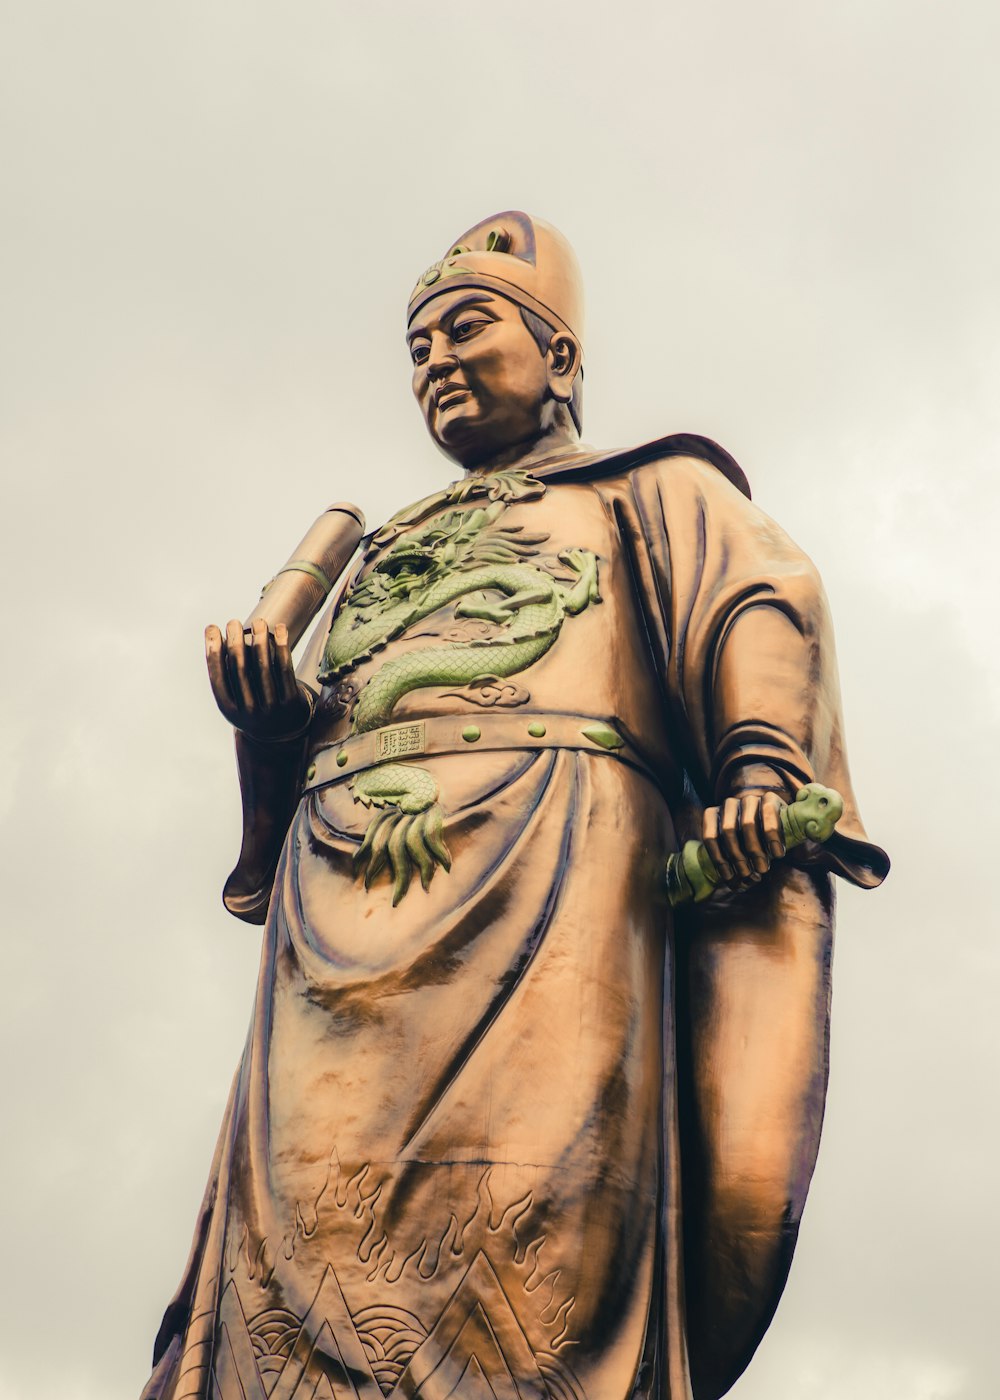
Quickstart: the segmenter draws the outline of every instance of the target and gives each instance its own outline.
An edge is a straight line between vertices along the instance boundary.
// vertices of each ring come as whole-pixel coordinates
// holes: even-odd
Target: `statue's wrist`
[[[305,717],[291,729],[272,733],[265,730],[237,727],[238,731],[245,739],[268,747],[277,745],[292,744],[304,738],[311,727],[316,707],[316,695],[312,689],[300,681],[298,685],[299,695],[305,703]]]
[[[748,762],[730,769],[726,775],[725,790],[717,793],[717,802],[721,803],[727,798],[738,798],[746,794],[761,794],[774,791],[785,803],[793,800],[797,787],[791,781],[788,774],[765,762]]]

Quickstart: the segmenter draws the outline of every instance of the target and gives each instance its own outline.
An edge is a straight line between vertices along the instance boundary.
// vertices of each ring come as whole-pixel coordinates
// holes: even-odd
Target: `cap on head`
[[[482,287],[504,296],[531,311],[558,330],[567,331],[582,343],[583,325],[582,283],[577,259],[568,241],[553,226],[519,211],[505,211],[479,223],[457,238],[443,258],[425,271],[410,296],[407,323],[435,296],[465,287]]]

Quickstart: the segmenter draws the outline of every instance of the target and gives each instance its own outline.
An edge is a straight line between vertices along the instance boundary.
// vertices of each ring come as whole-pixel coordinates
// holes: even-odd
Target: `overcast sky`
[[[841,889],[829,1109],[817,1173],[785,1301],[735,1400],[985,1400],[1000,1392],[996,1337],[997,972],[995,893],[1000,677],[996,631],[1000,347],[999,8],[992,0],[660,0],[660,4],[545,1],[433,6],[405,1],[9,0],[2,4],[0,446],[7,652],[0,743],[5,911],[0,1046],[5,1066],[0,1400],[133,1400],[146,1380],[153,1335],[182,1268],[252,998],[261,934],[224,913],[219,892],[239,848],[239,807],[231,740],[203,677],[202,626],[243,613],[321,508],[337,498],[359,501],[372,524],[455,474],[427,440],[409,394],[402,316],[415,277],[474,221],[517,207],[553,221],[577,246],[589,293],[586,439],[619,447],[682,429],[717,437],[744,465],[758,499],[818,562],[836,617],[852,766],[868,830],[894,857],[891,881],[875,894]]]

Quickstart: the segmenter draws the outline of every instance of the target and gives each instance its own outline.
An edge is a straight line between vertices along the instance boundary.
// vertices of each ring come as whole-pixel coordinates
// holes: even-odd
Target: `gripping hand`
[[[739,885],[760,879],[773,860],[808,839],[822,843],[830,837],[843,812],[843,801],[838,793],[815,782],[801,788],[793,802],[785,805],[775,793],[751,794],[729,799],[723,806],[705,810],[705,840],[686,842],[681,852],[671,855],[667,863],[667,890],[671,907],[707,899],[721,884]]]

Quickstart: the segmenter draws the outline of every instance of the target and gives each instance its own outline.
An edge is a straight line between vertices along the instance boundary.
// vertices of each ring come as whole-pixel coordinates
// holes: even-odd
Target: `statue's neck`
[[[526,469],[545,463],[587,453],[589,449],[581,442],[575,427],[571,429],[560,427],[523,442],[514,444],[491,457],[466,468],[467,475],[485,475],[512,468]]]

